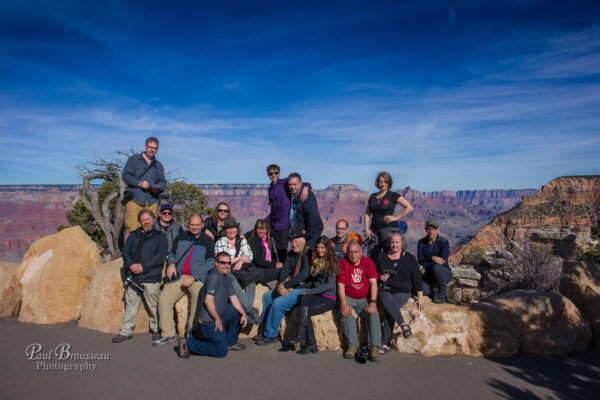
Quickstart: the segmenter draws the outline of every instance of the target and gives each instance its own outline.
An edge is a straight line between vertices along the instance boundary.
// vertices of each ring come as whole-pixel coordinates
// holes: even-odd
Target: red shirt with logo
[[[346,297],[347,296],[354,299],[361,299],[367,297],[369,290],[369,279],[373,278],[378,279],[376,268],[372,260],[366,257],[362,256],[358,265],[352,265],[347,259],[343,259],[340,263],[340,272],[337,277],[337,282],[344,284]]]

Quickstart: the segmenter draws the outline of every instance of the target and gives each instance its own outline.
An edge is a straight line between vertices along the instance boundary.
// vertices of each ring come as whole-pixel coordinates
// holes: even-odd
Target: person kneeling
[[[223,358],[227,355],[228,350],[241,351],[245,349],[245,345],[238,342],[240,327],[245,327],[247,323],[247,317],[237,297],[234,293],[231,283],[226,277],[231,268],[231,256],[225,252],[220,252],[216,257],[215,268],[208,273],[199,297],[201,302],[197,311],[199,327],[202,334],[208,341],[195,338],[192,334],[187,339],[181,338],[178,345],[178,355],[183,358],[187,358],[192,354]]]

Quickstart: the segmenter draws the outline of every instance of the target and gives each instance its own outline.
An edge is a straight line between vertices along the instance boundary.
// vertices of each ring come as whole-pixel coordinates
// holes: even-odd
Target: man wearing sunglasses
[[[239,300],[235,294],[230,280],[226,278],[231,268],[231,256],[226,252],[221,252],[216,255],[215,267],[208,274],[200,293],[197,314],[198,322],[203,338],[199,340],[190,334],[187,339],[180,338],[178,344],[178,355],[183,358],[187,358],[192,354],[202,355],[221,358],[226,356],[229,350],[236,351],[245,350],[246,346],[238,342],[240,329],[247,325],[247,317]]]
[[[274,240],[279,258],[283,263],[287,254],[287,249],[289,241],[290,222],[289,219],[292,194],[288,182],[288,178],[284,178],[280,179],[280,168],[277,164],[272,164],[267,167],[267,173],[271,182],[268,191],[268,202],[271,209],[266,219],[270,224],[271,236]],[[299,200],[303,202],[308,198],[308,194],[312,187],[309,182],[304,182],[302,188]]]
[[[158,230],[166,235],[168,242],[168,254],[171,254],[172,247],[176,237],[184,230],[179,223],[174,220],[173,215],[173,207],[169,204],[163,204],[160,209],[159,217],[155,220],[154,225],[154,229]]]

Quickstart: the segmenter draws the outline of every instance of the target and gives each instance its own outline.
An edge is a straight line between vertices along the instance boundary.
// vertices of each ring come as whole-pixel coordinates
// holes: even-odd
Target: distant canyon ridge
[[[397,191],[411,203],[415,210],[405,218],[409,228],[407,232],[408,250],[415,253],[417,240],[424,235],[424,223],[427,218],[436,217],[442,225],[442,234],[449,238],[453,251],[472,238],[480,228],[490,222],[498,214],[519,204],[524,195],[535,195],[537,189],[489,190],[471,190],[423,192],[407,187]],[[68,225],[65,215],[79,198],[80,185],[1,185],[0,190],[0,260],[19,261],[31,243],[44,236],[54,233],[59,225]],[[324,189],[316,189],[315,193],[325,228],[324,235],[333,236],[336,221],[343,218],[349,222],[351,231],[363,234],[363,217],[369,193],[350,184],[333,184]],[[219,200],[227,202],[244,231],[250,230],[257,218],[265,218],[269,209],[267,202],[268,184],[203,184],[198,186],[207,196],[209,206],[214,207]],[[400,212],[399,205],[396,214]]]

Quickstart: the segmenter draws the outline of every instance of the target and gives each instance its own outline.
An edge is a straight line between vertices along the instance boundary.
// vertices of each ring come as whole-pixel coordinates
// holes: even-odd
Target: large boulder
[[[16,315],[18,314],[21,302],[21,291],[16,274],[19,264],[5,261],[0,261],[0,317],[6,317]]]
[[[520,349],[524,352],[545,355],[565,355],[575,351],[582,351],[588,346],[592,337],[589,324],[584,320],[576,306],[567,298],[562,296],[558,293],[529,290],[516,290],[492,297],[488,301],[501,309],[509,318],[511,322],[519,332],[522,338]]]
[[[412,298],[402,310],[404,319],[411,327],[413,335],[407,339],[403,337],[400,327],[396,324],[392,338],[392,346],[401,352],[418,354],[427,356],[442,355],[464,355],[494,357],[507,357],[514,354],[518,351],[520,343],[520,336],[509,320],[500,309],[492,305],[482,303],[463,306],[448,304],[434,304],[426,297],[424,311],[418,311],[416,303]]]
[[[565,261],[563,264],[563,274],[560,281],[560,292],[575,304],[583,316],[590,324],[595,343],[596,345],[600,345],[600,266],[592,262],[587,262]]]
[[[109,263],[99,265],[89,271],[86,277],[87,287],[85,292],[81,309],[81,317],[79,321],[79,327],[95,330],[108,333],[118,333],[124,312],[124,288],[120,270],[123,265],[123,260],[120,258]],[[149,331],[149,315],[145,307],[145,303],[143,301],[138,316],[134,333],[144,333]]]
[[[85,280],[87,272],[95,266],[101,263],[101,258],[96,245],[80,227],[76,226],[38,240],[31,245],[17,270],[17,275],[22,291],[22,303],[19,314],[19,321],[43,324],[49,324],[65,322],[79,318],[82,301],[85,288]]]

